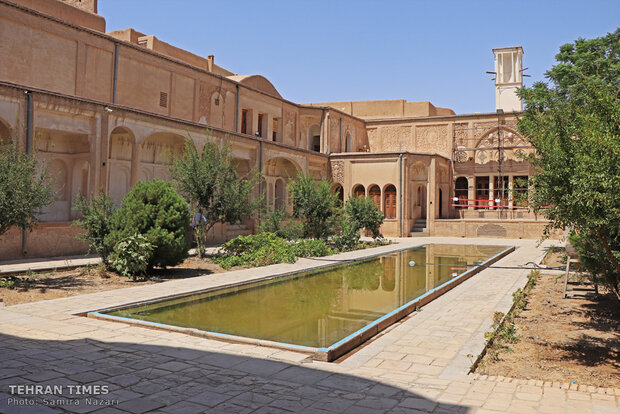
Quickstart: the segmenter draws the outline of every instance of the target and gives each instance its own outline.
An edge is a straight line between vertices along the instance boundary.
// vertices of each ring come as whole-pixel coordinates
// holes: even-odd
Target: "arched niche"
[[[122,160],[131,161],[133,146],[135,140],[135,136],[129,128],[125,127],[115,127],[110,135],[109,159],[114,160]]]
[[[352,146],[352,139],[350,133],[348,133],[346,134],[345,143],[345,152],[351,152],[353,151]]]
[[[265,175],[273,177],[281,177],[289,179],[296,177],[298,173],[303,170],[297,165],[297,163],[289,159],[281,157],[275,157],[268,160],[265,166]]]
[[[69,173],[67,164],[64,160],[56,158],[50,161],[47,166],[49,176],[53,185],[54,201],[50,204],[42,209],[41,221],[52,222],[69,220]]]
[[[132,130],[123,126],[118,126],[113,129],[110,135],[110,141],[108,157],[108,193],[118,207],[122,200],[129,190],[131,177],[131,163],[133,152],[133,146],[136,139]]]

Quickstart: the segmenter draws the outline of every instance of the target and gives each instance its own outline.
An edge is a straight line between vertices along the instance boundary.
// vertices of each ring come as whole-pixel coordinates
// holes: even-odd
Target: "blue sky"
[[[620,24],[620,0],[558,1],[543,0],[533,1],[428,1],[246,0],[224,1],[190,0],[99,0],[99,13],[106,18],[108,31],[130,27],[202,56],[214,54],[216,63],[238,74],[261,74],[267,77],[285,98],[298,103],[342,100],[405,99],[412,101],[430,100],[435,106],[450,107],[458,113],[494,112],[494,90],[490,75],[484,73],[493,70],[492,48],[522,45],[524,49],[524,66],[529,68],[526,84],[543,79],[545,71],[552,66],[559,46],[577,39],[598,37],[615,30]]]

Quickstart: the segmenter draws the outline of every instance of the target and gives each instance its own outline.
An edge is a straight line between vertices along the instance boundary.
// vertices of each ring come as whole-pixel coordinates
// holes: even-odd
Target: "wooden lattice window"
[[[386,218],[391,219],[396,218],[396,188],[392,185],[390,185],[385,188],[384,201],[384,213]]]

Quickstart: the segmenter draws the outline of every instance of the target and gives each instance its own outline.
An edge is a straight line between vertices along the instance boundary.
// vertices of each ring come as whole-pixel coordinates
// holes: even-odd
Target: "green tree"
[[[73,223],[87,231],[77,238],[88,243],[89,247],[89,252],[94,250],[102,259],[107,265],[108,258],[110,251],[105,242],[105,238],[111,231],[110,221],[114,208],[114,201],[101,189],[97,196],[92,197],[90,201],[80,193],[74,201],[74,209],[80,213],[81,217]]]
[[[252,198],[251,194],[258,183],[259,175],[255,174],[249,178],[240,177],[233,165],[232,153],[229,146],[225,144],[220,148],[215,142],[208,142],[200,153],[191,140],[187,139],[184,153],[181,157],[174,159],[170,169],[172,177],[178,189],[193,206],[193,225],[199,256],[203,257],[207,233],[217,223],[235,224],[245,218],[252,216],[260,205],[261,198]]]
[[[339,235],[334,236],[333,240],[336,247],[340,250],[349,250],[353,249],[358,245],[360,237],[360,230],[365,229],[370,232],[375,239],[381,237],[380,231],[380,227],[383,222],[384,217],[383,213],[379,211],[376,205],[372,199],[367,197],[352,197],[347,200],[344,206],[341,218],[341,231]]]
[[[149,257],[148,268],[173,266],[180,263],[187,257],[189,248],[186,233],[189,226],[189,206],[182,196],[176,192],[170,183],[158,179],[151,182],[138,182],[123,199],[120,209],[114,211],[111,218],[111,232],[105,239],[108,250],[116,253],[118,244],[129,237],[138,234],[144,236],[146,240],[154,249]],[[143,252],[146,256],[149,252]],[[112,257],[113,261],[118,257]]]
[[[384,219],[384,214],[380,212],[375,203],[370,197],[352,197],[347,200],[344,209],[345,215],[350,222],[353,223],[357,231],[364,229],[369,231],[374,239],[381,237],[380,231],[380,227]]]
[[[620,180],[620,106],[618,98],[620,83],[620,29],[599,38],[587,40],[579,39],[573,43],[563,45],[556,56],[557,64],[545,74],[550,83],[537,82],[530,88],[519,91],[526,108],[519,122],[519,131],[529,139],[537,153],[529,158],[538,170],[532,178],[533,187],[530,202],[535,209],[542,210],[550,222],[547,230],[569,228],[579,237],[588,239],[588,243],[576,243],[587,269],[596,277],[601,277],[620,300],[620,195],[618,184]],[[594,249],[599,260],[587,260],[584,249]]]
[[[30,229],[38,222],[37,216],[42,213],[42,209],[53,202],[54,198],[53,185],[45,166],[40,164],[34,154],[27,154],[19,149],[16,144],[0,144],[0,235],[6,232],[10,227],[15,226]]]
[[[293,217],[302,219],[304,236],[320,239],[326,239],[332,234],[337,217],[338,209],[337,210],[338,195],[332,192],[332,183],[325,180],[314,180],[309,174],[300,174],[289,184],[289,193],[291,197],[293,208]]]

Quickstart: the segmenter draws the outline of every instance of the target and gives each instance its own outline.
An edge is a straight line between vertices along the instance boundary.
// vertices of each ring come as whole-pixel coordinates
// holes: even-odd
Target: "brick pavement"
[[[493,311],[507,311],[513,290],[524,285],[527,272],[520,270],[486,269],[386,331],[339,364],[311,361],[303,354],[244,344],[233,344],[175,333],[76,316],[84,311],[265,277],[270,274],[281,274],[421,243],[474,243],[466,239],[426,238],[422,240],[403,239],[399,245],[384,246],[373,251],[351,252],[321,260],[303,259],[292,265],[277,265],[73,297],[0,308],[0,412],[192,413],[283,413],[296,412],[319,413],[374,413],[378,412],[491,413],[620,413],[620,390],[585,387],[581,385],[466,375],[472,360],[484,347],[483,333],[490,328]],[[39,396],[39,406],[8,405],[10,385],[64,385],[61,393]],[[521,264],[541,257],[543,247],[536,247],[535,241],[510,241],[519,249],[500,261],[498,265]],[[107,386],[108,394],[95,396],[94,400],[113,406],[95,405],[84,396],[67,393],[75,385]],[[475,244],[497,244],[498,239],[475,239]]]

